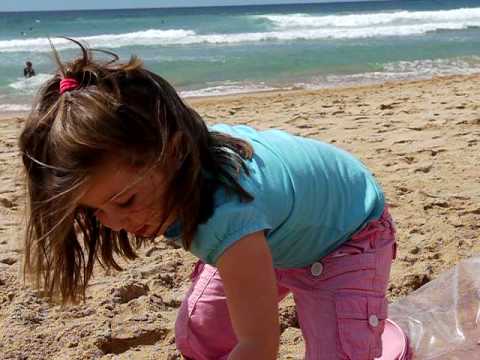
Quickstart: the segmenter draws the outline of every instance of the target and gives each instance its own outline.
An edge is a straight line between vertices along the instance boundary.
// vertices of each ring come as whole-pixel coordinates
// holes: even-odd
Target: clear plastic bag
[[[480,315],[480,256],[463,261],[453,268],[399,301],[390,305],[389,310],[389,317],[395,321],[407,334],[413,354],[413,359],[471,360],[480,359],[480,331],[479,327]]]

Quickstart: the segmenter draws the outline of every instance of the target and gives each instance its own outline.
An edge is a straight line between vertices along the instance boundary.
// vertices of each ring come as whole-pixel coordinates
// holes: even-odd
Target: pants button
[[[316,262],[312,264],[311,269],[311,274],[314,276],[319,276],[322,274],[323,270],[323,264],[320,262]]]
[[[369,324],[373,327],[377,327],[379,324],[379,320],[377,316],[375,315],[370,315],[369,318]]]

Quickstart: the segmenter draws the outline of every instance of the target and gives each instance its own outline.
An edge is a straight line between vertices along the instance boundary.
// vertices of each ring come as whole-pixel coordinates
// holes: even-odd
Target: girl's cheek
[[[143,213],[144,215],[145,209],[142,207],[136,206],[129,209],[125,209],[124,212],[124,216],[130,218],[134,218],[136,219],[142,216]]]
[[[129,214],[129,215],[134,217],[137,218],[141,218],[141,220],[146,220],[150,217],[155,213],[154,209],[148,206],[140,205],[135,205],[130,209]]]
[[[154,197],[149,197],[143,202],[143,206],[139,207],[139,211],[142,211],[143,213],[150,214],[154,214],[159,212],[158,202],[156,201],[155,201]]]
[[[119,216],[115,217],[114,215],[108,215],[103,211],[99,210],[95,215],[99,222],[104,226],[116,231],[120,230],[120,229],[122,225],[120,219],[119,221]]]

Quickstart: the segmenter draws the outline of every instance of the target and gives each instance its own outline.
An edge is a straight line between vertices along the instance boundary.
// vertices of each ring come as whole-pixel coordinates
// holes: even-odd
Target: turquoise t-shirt
[[[258,131],[248,126],[234,126],[219,124],[209,128],[247,141],[253,146],[254,156],[247,164],[251,176],[242,173],[239,180],[242,187],[255,198],[250,202],[241,202],[237,196],[220,189],[214,194],[215,204],[214,213],[206,223],[199,225],[191,247],[191,252],[205,262],[214,265],[226,249],[243,237],[254,232],[264,230],[272,255],[274,266],[278,268],[302,267],[313,263],[331,252],[344,242],[367,221],[379,218],[384,208],[384,195],[371,173],[360,161],[348,153],[336,147],[316,140],[298,137],[279,130]],[[174,237],[175,229],[168,229],[165,236]]]

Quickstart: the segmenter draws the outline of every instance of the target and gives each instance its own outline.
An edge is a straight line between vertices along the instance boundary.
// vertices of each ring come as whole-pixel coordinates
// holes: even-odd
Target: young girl
[[[394,225],[386,208],[382,191],[372,175],[358,159],[334,146],[274,130],[261,131],[245,126],[214,125],[209,128],[195,111],[183,103],[172,86],[159,76],[145,69],[137,58],[133,58],[126,64],[94,62],[91,52],[76,41],[84,56],[63,66],[56,55],[60,70],[44,86],[19,138],[28,185],[29,215],[25,246],[25,271],[36,274],[37,283],[51,296],[60,293],[66,302],[84,295],[96,258],[106,267],[120,268],[114,258],[115,253],[131,260],[136,257],[134,248],[147,240],[163,235],[180,243],[200,259],[193,273],[193,284],[180,308],[176,325],[176,340],[179,351],[188,359],[276,359],[279,343],[278,302],[291,292],[295,298],[300,326],[305,339],[307,359],[372,359],[382,355],[381,336],[387,315],[386,289],[392,260],[395,255]]]

